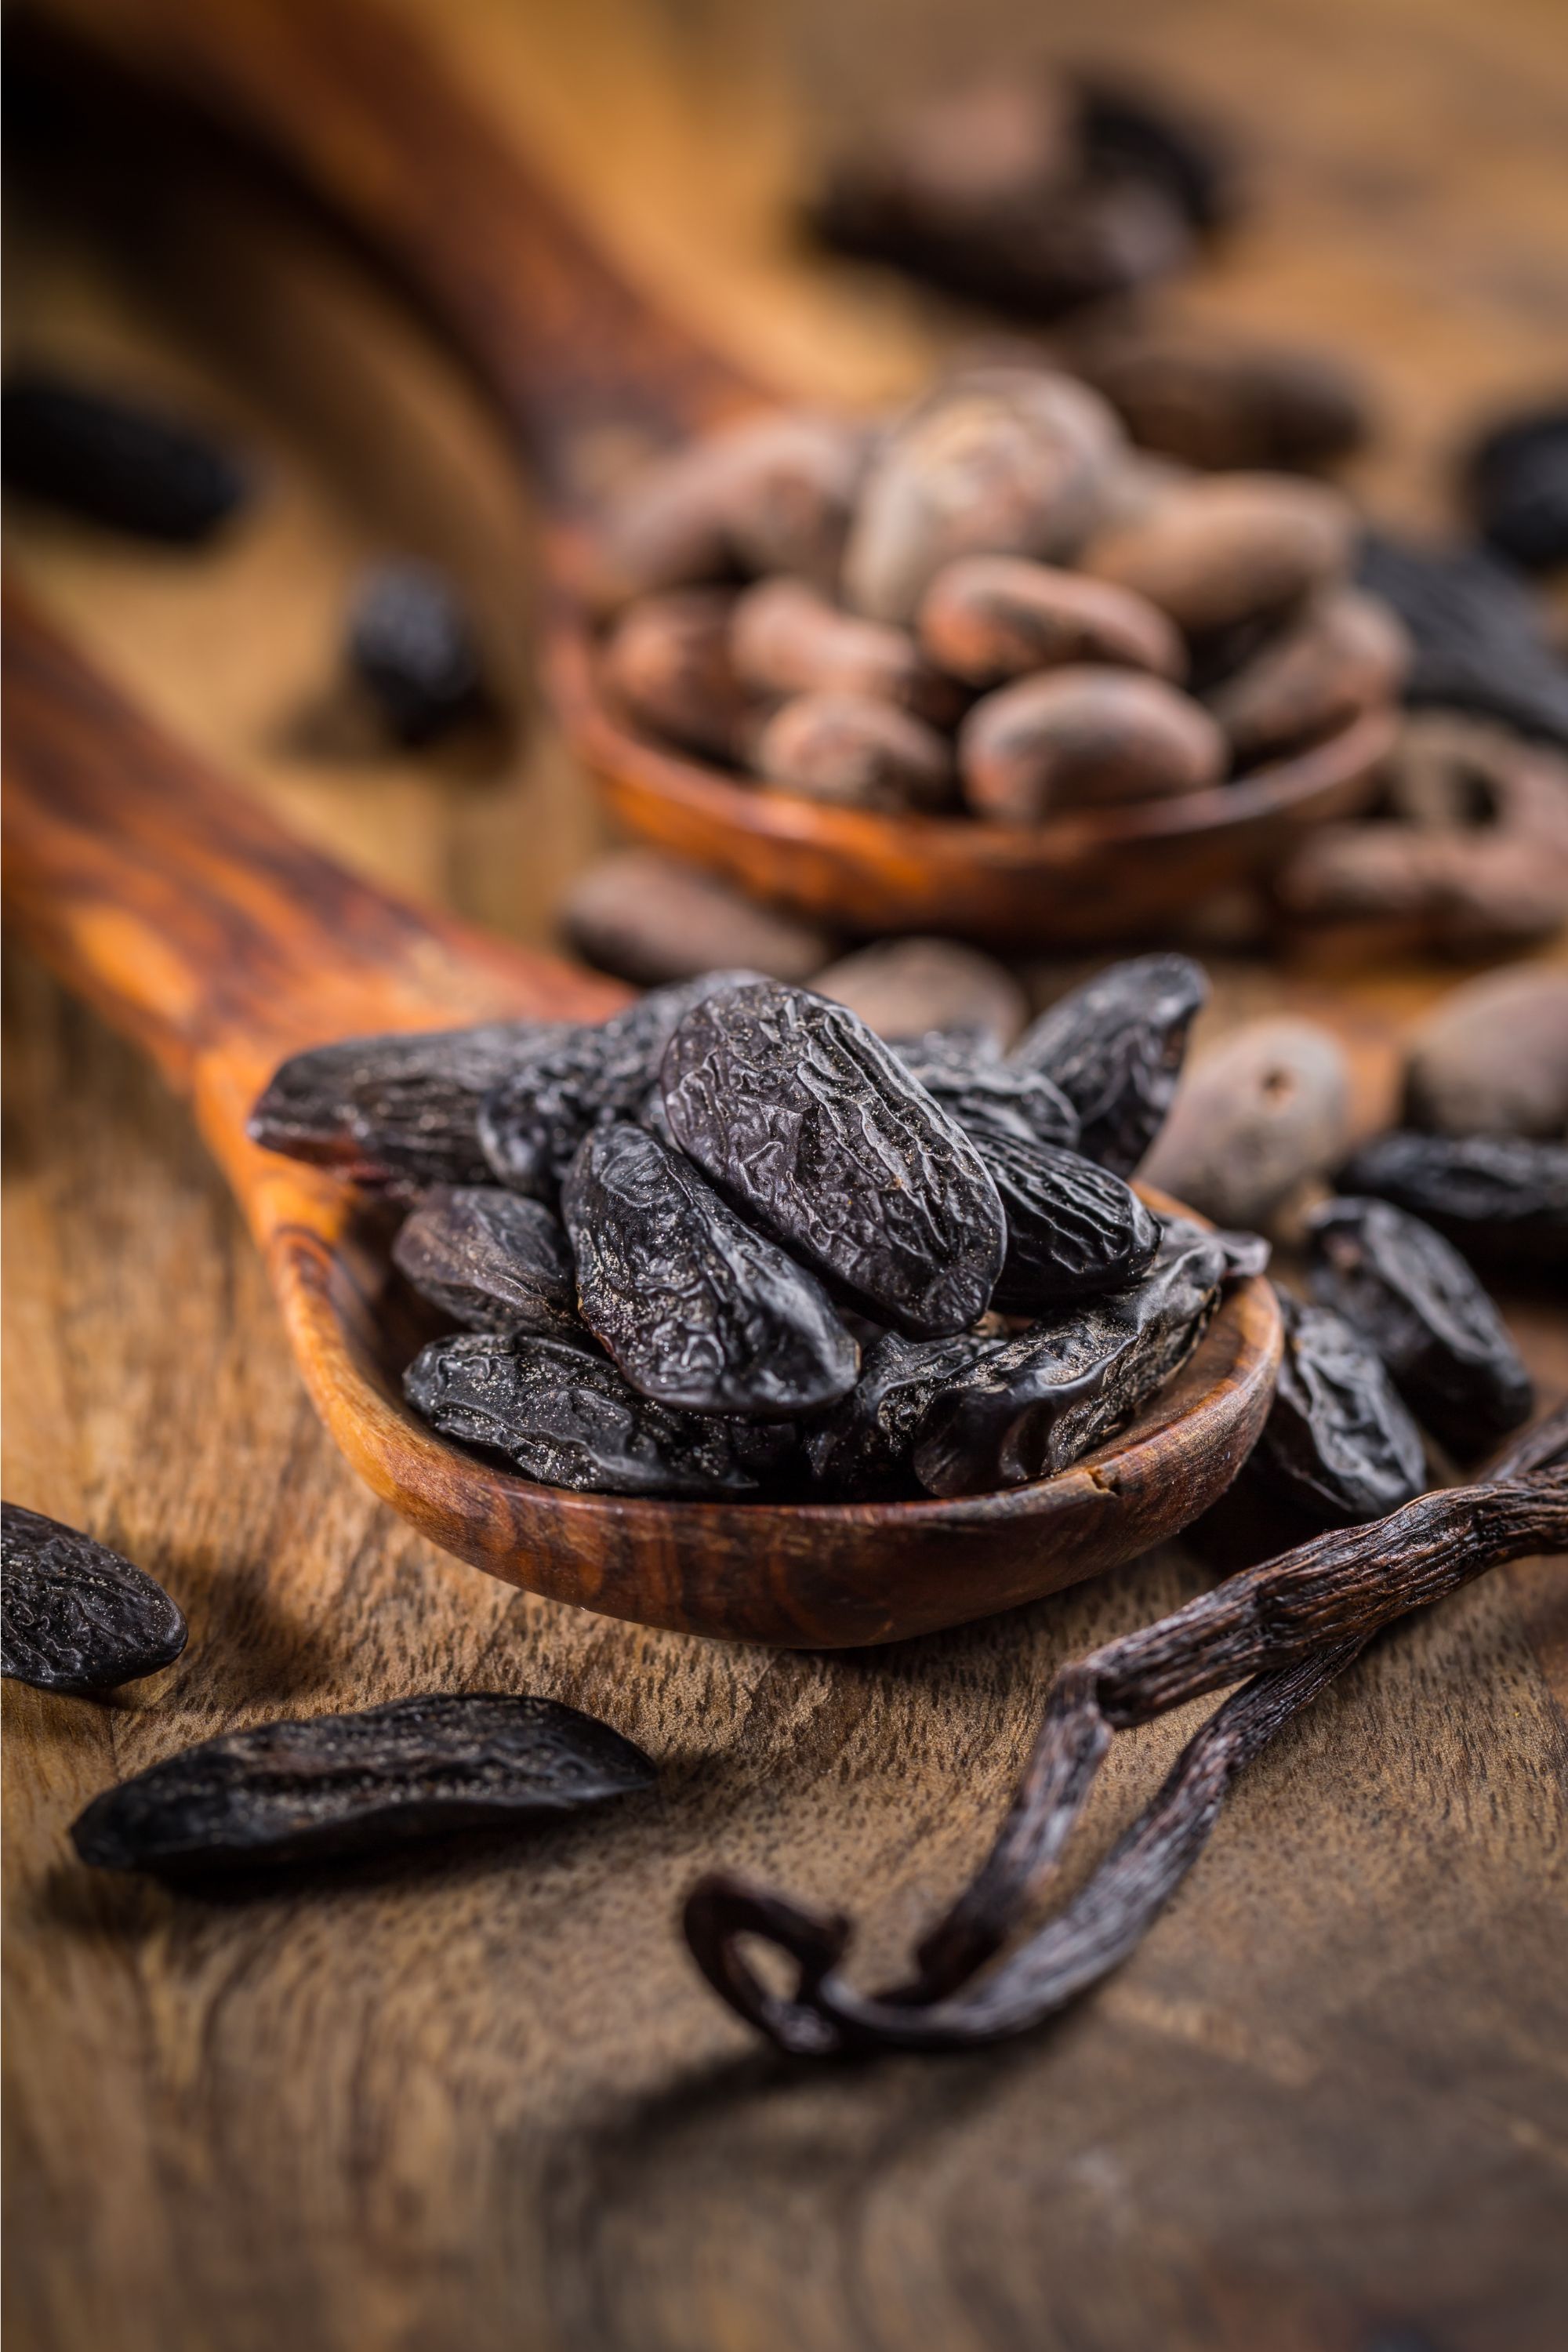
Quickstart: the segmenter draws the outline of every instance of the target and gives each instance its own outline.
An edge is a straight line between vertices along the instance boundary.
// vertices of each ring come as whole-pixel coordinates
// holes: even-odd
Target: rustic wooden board
[[[104,1706],[6,1687],[10,2321],[24,2352],[789,2352],[1234,2347],[1234,2352],[1554,2352],[1568,2327],[1564,1811],[1568,1631],[1559,1570],[1514,1570],[1387,1639],[1257,1767],[1193,1879],[1133,1963],[1055,2029],[994,2054],[810,2075],[761,2055],[700,1986],[672,1932],[679,1895],[715,1859],[866,1914],[883,1965],[960,1879],[1014,1771],[1051,1668],[1198,1590],[1202,1572],[1177,1549],[1010,1618],[858,1659],[719,1649],[550,1607],[443,1559],[359,1488],[310,1416],[251,1247],[185,1118],[129,1050],[20,962],[7,997],[7,1494],[100,1533],[164,1579],[191,1615],[191,1650],[165,1676]],[[543,937],[553,891],[597,835],[588,801],[539,724],[467,775],[334,748],[324,712],[333,615],[355,562],[382,545],[422,545],[462,568],[514,681],[526,672],[528,512],[495,431],[447,363],[353,270],[299,239],[233,221],[182,244],[176,323],[124,258],[24,218],[11,307],[16,345],[125,361],[227,414],[273,460],[267,504],[221,558],[163,562],[25,519],[16,550],[30,583],[154,709],[345,858],[521,936]],[[1563,367],[1568,62],[1550,8],[1397,0],[1106,1],[1092,27],[1102,53],[1137,45],[1194,90],[1271,109],[1259,166],[1272,209],[1190,301],[1197,310],[1352,341],[1402,417],[1368,481],[1391,509],[1434,513],[1436,453],[1476,399]],[[942,29],[935,0],[755,7],[418,0],[488,103],[545,147],[631,257],[760,366],[826,392],[895,390],[953,323],[859,272],[817,272],[779,236],[775,200],[834,78],[860,93],[1023,22],[1016,0],[984,0]],[[217,1903],[91,1877],[69,1859],[65,1824],[97,1789],[198,1736],[271,1716],[468,1685],[540,1690],[600,1712],[662,1759],[659,1794],[541,1837]],[[1362,1028],[1369,1098],[1387,1074],[1374,1040],[1434,976],[1366,971],[1307,998]],[[1094,1816],[1098,1835],[1129,1811],[1184,1733],[1174,1721],[1120,1745]],[[1245,968],[1226,974],[1216,1021],[1304,992],[1305,982]],[[1542,1309],[1521,1314],[1542,1375],[1568,1387],[1568,1344]]]

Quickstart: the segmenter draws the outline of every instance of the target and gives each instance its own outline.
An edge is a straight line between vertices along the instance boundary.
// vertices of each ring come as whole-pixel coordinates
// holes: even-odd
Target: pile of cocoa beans
[[[1015,827],[1073,811],[1205,792],[1325,738],[1398,695],[1408,656],[1404,629],[1382,602],[1352,583],[1356,520],[1342,494],[1322,482],[1266,470],[1201,475],[1132,449],[1111,406],[1083,382],[1045,369],[1001,364],[951,373],[884,428],[779,413],[731,425],[649,467],[614,507],[602,536],[600,592],[609,617],[599,656],[602,692],[633,730],[754,779],[763,788],[890,814],[958,814]]]

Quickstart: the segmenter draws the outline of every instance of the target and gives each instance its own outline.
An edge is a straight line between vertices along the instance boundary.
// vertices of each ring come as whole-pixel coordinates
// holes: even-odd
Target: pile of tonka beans
[[[810,415],[772,413],[721,430],[653,464],[627,486],[600,534],[598,593],[610,614],[598,658],[602,691],[632,730],[753,779],[759,787],[846,807],[1028,826],[1063,813],[1204,793],[1321,740],[1398,696],[1409,656],[1405,632],[1387,605],[1352,582],[1358,534],[1353,509],[1333,486],[1282,472],[1198,473],[1133,449],[1110,405],[1085,383],[1039,368],[999,364],[949,374],[893,423],[878,428]]]

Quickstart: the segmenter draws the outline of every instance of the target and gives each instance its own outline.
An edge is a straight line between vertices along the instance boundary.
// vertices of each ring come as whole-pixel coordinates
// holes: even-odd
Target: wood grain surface
[[[191,1617],[191,1648],[166,1675],[103,1706],[6,1687],[8,2321],[23,2352],[1555,2352],[1568,2328],[1568,1990],[1564,1984],[1568,1634],[1560,1570],[1508,1570],[1387,1639],[1260,1762],[1173,1907],[1128,1969],[1052,2030],[986,2056],[802,2074],[762,2055],[700,1988],[674,1936],[677,1900],[700,1866],[723,1861],[876,1921],[866,1973],[883,1969],[961,1880],[995,1815],[1052,1668],[1200,1589],[1202,1571],[1174,1549],[1024,1612],[862,1657],[768,1653],[640,1632],[512,1592],[434,1550],[370,1497],[323,1437],[295,1376],[258,1258],[190,1123],[146,1066],[19,958],[6,996],[6,1494],[91,1528],[164,1580]],[[529,706],[529,511],[494,425],[455,370],[349,262],[235,202],[159,242],[128,205],[117,244],[39,201],[12,207],[14,346],[133,373],[227,420],[268,457],[267,496],[230,545],[191,562],[121,547],[37,516],[16,517],[16,555],[30,585],[160,717],[350,864],[527,940],[598,832],[578,782]],[[1567,56],[1545,0],[1105,2],[1090,29],[1100,54],[1144,53],[1186,89],[1262,116],[1258,223],[1183,302],[1198,313],[1345,340],[1366,359],[1399,425],[1363,470],[1384,511],[1436,517],[1441,451],[1483,397],[1541,388],[1568,359]],[[862,271],[818,268],[781,231],[777,200],[823,121],[985,42],[1051,46],[1015,0],[676,5],[674,0],[412,0],[507,130],[542,146],[627,258],[754,367],[826,394],[890,393],[963,323]],[[267,1717],[461,1686],[538,1690],[599,1712],[661,1760],[658,1794],[542,1834],[217,1902],[89,1875],[68,1857],[68,1821],[100,1788],[196,1737]],[[336,615],[355,565],[386,546],[424,548],[461,570],[521,723],[500,742],[425,767],[356,736],[331,688]],[[1289,999],[1330,1011],[1372,1045],[1439,976],[1363,970],[1350,985],[1237,966],[1223,973],[1216,1023]],[[1178,1718],[1118,1745],[1090,1827],[1124,1819],[1191,1725]],[[1568,1385],[1568,1348],[1543,1309],[1519,1308],[1528,1347],[1556,1393]],[[1387,1050],[1363,1056],[1372,1114]]]

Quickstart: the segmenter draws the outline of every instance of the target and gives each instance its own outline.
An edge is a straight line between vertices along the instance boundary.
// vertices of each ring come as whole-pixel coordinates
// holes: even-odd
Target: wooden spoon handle
[[[520,431],[546,492],[561,504],[583,498],[605,437],[630,430],[672,439],[763,401],[763,390],[642,298],[592,244],[400,15],[370,0],[58,0],[52,12],[109,54],[265,145],[298,180],[378,247],[435,311],[489,382]]]
[[[8,582],[4,595],[5,797],[4,873],[7,909],[20,934],[62,978],[150,1053],[177,1088],[191,1090],[203,1056],[228,1057],[250,1071],[306,1043],[380,1028],[458,1024],[494,1011],[583,1013],[607,1010],[619,992],[382,893],[292,837],[258,806],[162,734],[65,645]]]

